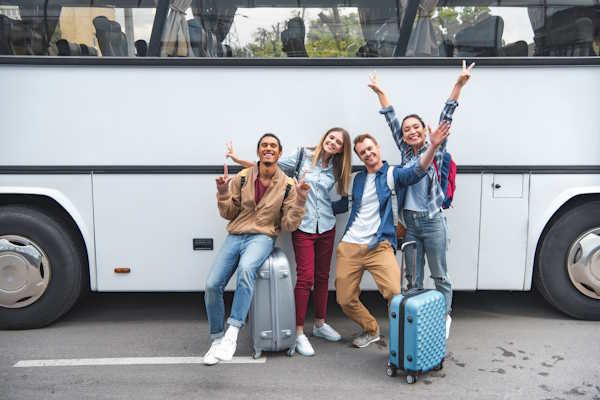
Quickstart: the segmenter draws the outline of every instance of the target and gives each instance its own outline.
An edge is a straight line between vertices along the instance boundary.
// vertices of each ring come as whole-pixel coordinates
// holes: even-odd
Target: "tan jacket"
[[[276,173],[259,203],[255,205],[255,183],[258,178],[258,166],[255,165],[238,173],[231,181],[229,193],[225,195],[217,194],[219,212],[222,217],[230,221],[226,230],[231,234],[261,233],[274,237],[280,234],[282,228],[288,231],[295,231],[299,226],[305,213],[305,209],[296,205],[296,194],[294,182],[289,178],[278,168]],[[291,182],[291,188],[284,203],[284,197],[287,184]],[[241,176],[246,175],[246,182],[241,189]]]

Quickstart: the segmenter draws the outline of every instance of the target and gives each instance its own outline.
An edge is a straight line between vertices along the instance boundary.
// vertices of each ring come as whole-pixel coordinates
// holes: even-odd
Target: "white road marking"
[[[13,367],[19,368],[38,367],[82,366],[130,365],[158,365],[181,364],[203,364],[203,357],[134,357],[132,358],[101,358],[79,359],[60,359],[38,360],[26,360],[18,361]],[[235,357],[230,361],[224,361],[220,363],[233,364],[262,364],[266,363],[266,357],[262,357],[258,359],[254,359],[251,357]]]

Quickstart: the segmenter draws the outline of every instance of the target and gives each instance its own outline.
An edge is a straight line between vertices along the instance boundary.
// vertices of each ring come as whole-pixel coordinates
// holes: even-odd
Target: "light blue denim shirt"
[[[405,200],[404,209],[413,211],[424,212],[428,211],[429,194],[431,191],[431,179],[422,179],[414,184],[407,187]],[[407,163],[404,167],[405,168],[413,167],[416,163],[420,161],[420,158],[416,157]]]
[[[332,161],[331,158],[324,169],[320,157],[316,165],[312,167],[313,150],[304,147],[303,159],[296,177],[299,181],[306,170],[305,180],[311,187],[307,197],[306,206],[306,213],[298,229],[307,233],[321,233],[334,229],[336,221],[335,214],[346,212],[348,208],[347,197],[335,202],[330,199],[330,192],[335,184],[335,180]],[[279,167],[289,176],[293,177],[300,149],[296,149],[294,152],[286,156],[281,157],[278,162]]]

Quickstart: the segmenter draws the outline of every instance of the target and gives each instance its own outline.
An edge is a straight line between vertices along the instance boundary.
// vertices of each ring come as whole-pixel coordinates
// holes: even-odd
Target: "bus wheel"
[[[82,289],[83,268],[84,264],[82,251],[69,228],[53,217],[36,208],[16,205],[0,206],[0,329],[23,329],[44,327],[57,319],[71,308],[79,296]]]
[[[558,309],[575,318],[594,320],[600,320],[600,201],[590,201],[567,211],[558,218],[549,228],[543,240],[538,257],[534,274],[535,286],[548,301]]]

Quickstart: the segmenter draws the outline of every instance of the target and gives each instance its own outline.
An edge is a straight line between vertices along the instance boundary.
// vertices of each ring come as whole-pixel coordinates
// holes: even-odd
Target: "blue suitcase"
[[[438,290],[409,289],[406,293],[397,295],[393,297],[390,305],[389,356],[387,371],[387,376],[395,376],[397,368],[403,370],[406,374],[407,382],[411,384],[416,381],[417,376],[428,371],[442,369],[446,350],[445,324],[446,320],[446,308],[444,296]],[[415,242],[407,242],[401,247],[402,255],[405,256],[405,247],[413,245],[414,246]],[[404,277],[404,257],[402,257],[401,266],[401,276]]]

